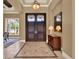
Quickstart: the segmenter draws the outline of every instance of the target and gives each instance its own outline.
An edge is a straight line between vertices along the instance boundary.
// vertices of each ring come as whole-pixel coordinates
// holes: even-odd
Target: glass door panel
[[[34,32],[34,23],[28,23],[28,32]]]
[[[38,23],[37,30],[38,28],[38,32],[43,32],[44,30],[44,24],[42,23]]]
[[[44,22],[44,15],[37,15],[37,22]]]
[[[44,40],[45,38],[44,39],[45,35],[44,37],[45,29],[45,25],[44,27],[45,22],[44,15],[37,15],[37,29],[38,33],[37,36],[38,40]]]
[[[28,38],[31,40],[35,39],[34,38],[34,33],[30,32],[29,31]]]
[[[27,29],[28,35],[27,36],[28,38],[26,39],[33,40],[34,40],[35,36],[34,38],[35,34],[34,32],[35,30],[35,16],[33,15],[28,15],[27,18],[27,26],[28,24]]]
[[[28,15],[27,18],[28,22],[35,22],[35,16],[33,15]]]
[[[39,32],[37,38],[38,36],[38,40],[43,40],[44,38],[44,36],[42,32]]]

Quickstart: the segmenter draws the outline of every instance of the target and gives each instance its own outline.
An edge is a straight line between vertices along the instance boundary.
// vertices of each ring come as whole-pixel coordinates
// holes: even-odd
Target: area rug
[[[26,42],[23,46],[18,52],[15,57],[16,58],[56,58],[57,56],[49,47],[45,42]]]
[[[3,41],[4,47],[5,48],[6,48],[15,43],[20,39],[18,39],[14,38],[16,39],[12,38],[10,40],[9,38],[6,42],[5,40]]]

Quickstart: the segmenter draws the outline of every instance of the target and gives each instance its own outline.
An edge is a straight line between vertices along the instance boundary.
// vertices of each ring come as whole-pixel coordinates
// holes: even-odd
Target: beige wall
[[[64,29],[62,30],[62,33],[54,32],[55,35],[60,36],[62,37],[62,48],[64,52],[66,52],[69,56],[72,56],[72,0],[60,0],[60,1],[57,0],[57,1],[56,0],[54,2],[55,2],[54,4],[51,4],[49,8],[50,8],[49,13],[50,13],[50,18],[49,19],[50,19],[50,22],[49,22],[50,24],[49,25],[53,25],[54,26],[54,16],[57,15],[60,12],[62,11],[62,29]],[[56,5],[55,3],[57,3]],[[52,7],[54,8],[52,9]],[[54,5],[55,5],[55,6]],[[53,6],[54,6],[54,7]],[[51,16],[52,15],[52,16]],[[53,34],[53,33],[52,34]]]
[[[62,11],[62,1],[59,1],[54,7],[54,9],[50,9],[52,8],[50,5],[49,9],[50,8],[49,12],[50,14],[49,18],[50,16],[50,26],[51,24],[54,28],[54,16],[55,16]],[[58,36],[62,36],[62,33],[57,32],[53,32],[55,33],[51,33],[57,35]]]
[[[63,0],[63,9],[62,7],[63,15],[63,23],[62,21],[63,27],[62,37],[63,41],[63,49],[68,55],[72,56],[72,0]]]

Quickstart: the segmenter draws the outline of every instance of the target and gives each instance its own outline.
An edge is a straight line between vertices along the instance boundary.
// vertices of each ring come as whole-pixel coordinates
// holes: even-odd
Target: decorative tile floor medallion
[[[56,58],[57,56],[49,47],[45,42],[26,42],[21,48],[15,56],[15,58]]]

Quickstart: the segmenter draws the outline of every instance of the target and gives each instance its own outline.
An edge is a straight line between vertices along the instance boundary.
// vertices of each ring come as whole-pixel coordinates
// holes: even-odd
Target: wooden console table
[[[61,50],[61,37],[57,36],[55,37],[48,35],[48,43],[52,48],[54,50]]]

